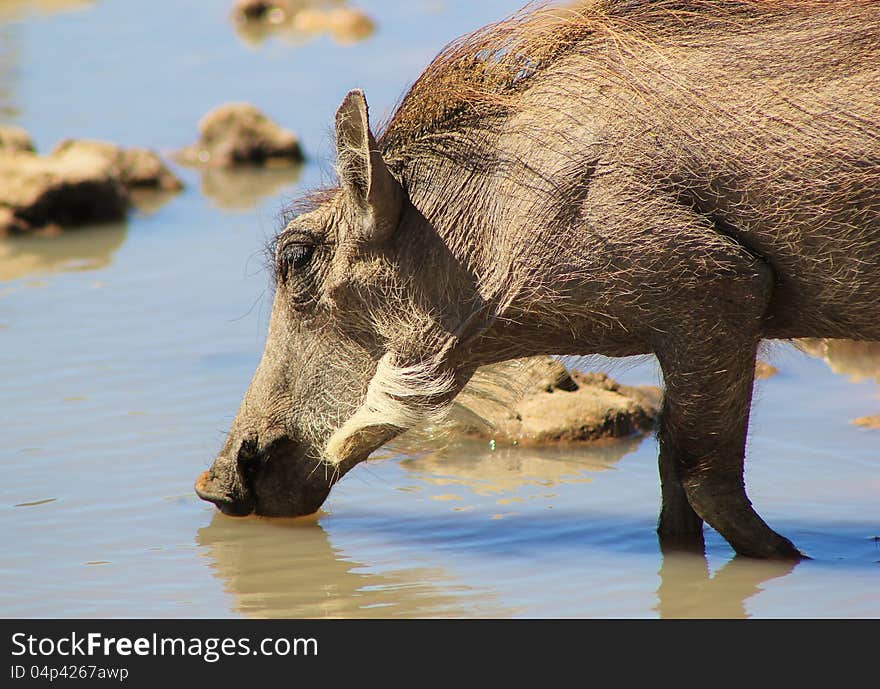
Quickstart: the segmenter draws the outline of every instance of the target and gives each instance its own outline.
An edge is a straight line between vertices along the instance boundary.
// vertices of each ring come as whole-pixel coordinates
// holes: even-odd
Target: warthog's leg
[[[659,471],[661,483],[661,512],[657,530],[665,548],[677,547],[702,551],[704,547],[703,532],[703,521],[691,506],[680,475],[677,457],[665,440],[661,429],[658,438],[660,447],[659,460]],[[661,418],[666,414],[661,411]]]
[[[700,300],[689,314],[682,314],[682,328],[666,336],[657,350],[664,376],[665,394],[659,432],[661,479],[663,483],[663,508],[658,531],[665,542],[690,538],[697,541],[701,518],[717,530],[738,553],[755,557],[802,558],[792,543],[769,528],[752,507],[744,487],[743,462],[754,375],[754,363],[759,339],[759,318],[749,318],[748,311],[762,303],[757,292],[750,300],[743,295],[744,278],[741,274],[727,290]],[[684,506],[683,494],[691,506]]]
[[[608,257],[603,284],[591,286],[593,303],[613,305],[623,322],[657,355],[663,372],[665,388],[659,433],[663,508],[657,528],[664,548],[685,544],[702,544],[702,521],[717,529],[738,553],[758,557],[802,558],[791,542],[771,530],[752,508],[744,487],[743,464],[757,346],[772,302],[776,278],[771,267],[741,242],[749,237],[714,211],[715,195],[702,211],[699,198],[685,204],[680,194],[668,200],[657,196],[658,190],[609,165],[608,170],[591,181],[590,194],[583,208],[587,234],[604,231],[603,242],[596,244],[592,254]],[[625,222],[619,215],[626,208]]]

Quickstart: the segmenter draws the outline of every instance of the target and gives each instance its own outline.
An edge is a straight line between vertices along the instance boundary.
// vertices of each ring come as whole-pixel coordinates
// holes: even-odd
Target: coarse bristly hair
[[[454,388],[454,379],[451,373],[438,373],[423,365],[399,366],[394,363],[393,353],[388,353],[381,358],[369,385],[365,398],[354,414],[350,417],[331,435],[323,452],[331,463],[337,463],[342,457],[341,448],[347,439],[372,426],[389,426],[404,430],[443,418],[448,410]]]
[[[717,208],[739,214],[745,227],[760,215],[769,235],[785,246],[776,258],[779,270],[792,270],[796,246],[783,232],[800,222],[799,212],[827,216],[827,234],[853,235],[873,208],[841,208],[842,191],[858,180],[869,188],[880,186],[876,101],[838,104],[832,76],[838,61],[852,61],[847,47],[877,38],[879,15],[873,12],[855,31],[843,31],[867,1],[771,0],[589,0],[563,6],[543,2],[450,43],[419,77],[379,133],[378,142],[390,168],[453,253],[469,263],[490,312],[485,318],[513,322],[539,314],[557,324],[571,324],[572,340],[586,307],[568,292],[588,277],[565,232],[526,235],[523,220],[561,229],[579,221],[598,166],[578,142],[565,140],[567,103],[584,98],[580,91],[613,89],[634,126],[614,144],[620,161],[656,158],[641,184],[607,200],[656,225],[675,227],[697,210],[706,226],[722,228],[717,244],[743,241],[735,225],[725,225]],[[436,355],[420,363],[398,361],[390,354],[379,363],[362,405],[333,434],[326,450],[329,457],[357,430],[382,423],[404,430],[436,420],[448,409],[452,381]],[[812,57],[818,62],[814,87],[816,107],[781,96],[791,76],[771,71],[779,66],[761,58],[780,55],[779,64],[797,59],[799,49],[819,41],[829,49]],[[590,318],[616,326],[609,300],[636,299],[625,259],[615,265],[601,246],[590,269],[604,271],[609,290],[592,296]],[[848,305],[863,280],[857,261],[839,262],[829,248],[806,260],[828,264],[836,287],[808,296],[832,312],[835,304]],[[740,93],[703,89],[697,76],[667,68],[682,50],[689,51],[692,66],[745,79],[753,77],[772,86],[747,102]],[[639,254],[665,258],[662,234],[614,237],[616,258]],[[825,138],[818,135],[831,121],[874,140],[874,149],[864,151],[847,139],[837,141],[833,167],[829,165]],[[802,133],[795,156],[799,169],[779,172],[780,161],[766,154],[770,144],[783,151],[783,128]],[[507,145],[511,121],[526,114],[536,129],[513,133],[535,144],[525,154]],[[409,328],[431,320],[431,314],[404,309],[397,323],[379,329]],[[847,65],[869,88],[877,85],[879,64]],[[551,255],[563,267],[555,274],[531,270],[540,255]],[[692,112],[707,113],[717,130],[694,134]],[[751,188],[737,186],[735,163],[752,172]],[[574,55],[608,55],[587,61],[578,72],[565,62]],[[526,110],[536,107],[535,91],[547,91],[539,116]],[[681,280],[702,280],[700,271],[681,272]],[[775,35],[771,27],[785,19],[786,29]],[[693,255],[709,254],[705,246],[694,246]],[[744,49],[759,57],[742,63]],[[810,198],[810,208],[798,209],[801,198]],[[557,81],[548,84],[544,77],[556,70]],[[670,194],[656,194],[658,185],[667,185]],[[511,344],[511,358],[520,354]]]
[[[494,119],[506,117],[516,111],[518,95],[530,87],[532,79],[566,56],[597,46],[610,37],[622,53],[635,49],[656,50],[674,45],[693,47],[710,43],[719,33],[748,31],[756,20],[769,21],[798,11],[806,18],[815,11],[833,16],[835,0],[587,0],[564,3],[547,0],[530,3],[505,20],[484,26],[449,43],[416,80],[384,126],[378,139],[388,160],[411,157],[414,145],[431,142],[433,136],[449,135],[471,127],[483,127]],[[851,0],[837,5],[867,3],[871,0]]]
[[[867,1],[783,0],[589,0],[564,6],[541,4],[454,41],[433,61],[406,94],[378,139],[386,159],[406,182],[410,195],[458,255],[470,256],[485,293],[565,321],[571,306],[557,278],[517,269],[541,252],[565,262],[567,234],[517,235],[516,226],[525,214],[535,226],[559,227],[578,220],[597,169],[575,141],[565,141],[566,106],[606,86],[622,93],[619,107],[630,109],[631,133],[617,141],[618,162],[656,157],[644,170],[666,171],[667,179],[646,177],[643,186],[616,200],[644,216],[668,217],[671,228],[687,206],[715,224],[722,212],[740,213],[745,227],[758,217],[781,236],[802,214],[829,218],[827,233],[839,232],[842,245],[871,219],[870,191],[880,185],[878,103],[870,94],[880,81],[880,16]],[[832,266],[839,289],[813,295],[820,302],[846,304],[865,279],[824,251],[809,260]],[[788,66],[816,44],[824,50],[810,52],[809,102],[790,97]],[[699,72],[767,83],[766,92],[745,97],[734,87],[728,92],[703,88]],[[835,80],[841,75],[864,84],[865,96],[856,102],[836,90]],[[543,114],[527,113],[534,131],[514,132],[509,123],[540,104]],[[510,149],[503,140],[515,133],[536,144],[524,154]],[[829,127],[858,134],[860,138],[837,137],[832,161],[827,149]],[[694,112],[715,120],[716,131],[694,132]],[[510,229],[502,235],[473,236],[476,227],[506,224]],[[682,50],[688,51],[692,73],[673,68]],[[573,56],[584,56],[576,72],[561,63]],[[752,176],[750,189],[740,186],[735,177],[745,171]],[[868,46],[879,62],[857,61]],[[593,306],[599,319],[607,317],[599,295]],[[767,155],[770,147],[787,152],[786,161]],[[799,133],[795,144],[784,143],[785,131]],[[863,208],[841,205],[865,197]],[[623,250],[649,252],[651,247],[634,245]],[[659,184],[668,185],[669,195],[656,194]],[[737,227],[722,227],[738,240]],[[577,282],[580,276],[575,270],[566,282]],[[793,242],[784,253],[799,254]],[[626,274],[616,284],[625,292]],[[852,190],[856,178],[865,191]],[[555,82],[542,76],[556,72]],[[527,94],[541,90],[541,99]],[[791,169],[777,169],[785,161]]]

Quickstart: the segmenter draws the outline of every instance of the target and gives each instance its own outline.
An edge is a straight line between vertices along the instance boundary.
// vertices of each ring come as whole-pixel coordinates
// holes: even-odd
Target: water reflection
[[[462,584],[455,573],[441,567],[413,565],[403,553],[416,541],[427,540],[436,548],[453,547],[459,555],[471,549],[488,557],[510,539],[521,539],[536,546],[536,524],[511,526],[513,533],[505,535],[482,519],[499,510],[498,505],[523,501],[531,496],[553,501],[551,489],[559,484],[589,482],[591,473],[606,470],[640,443],[640,437],[617,442],[573,448],[552,447],[534,448],[506,447],[491,451],[485,442],[462,440],[434,453],[394,462],[416,480],[414,486],[401,488],[405,496],[394,506],[409,517],[371,512],[331,517],[337,540],[349,539],[361,549],[365,548],[361,529],[378,539],[375,561],[356,563],[342,549],[334,548],[320,522],[324,516],[296,519],[231,518],[215,512],[209,525],[197,531],[196,540],[210,559],[212,568],[234,600],[233,610],[251,617],[474,617],[511,617],[517,611],[497,601],[491,589]],[[477,506],[477,519],[449,520],[436,511],[422,522],[411,515],[426,513],[420,500],[447,496],[452,491],[466,493]],[[464,502],[450,502],[451,509],[462,509]]]
[[[277,195],[282,188],[295,184],[299,178],[302,165],[285,165],[276,167],[244,167],[232,169],[206,168],[201,169],[201,191],[222,210],[241,211],[250,210],[264,198]]]
[[[400,463],[433,490],[447,494],[467,491],[471,498],[500,497],[499,504],[537,496],[529,493],[551,497],[548,489],[565,484],[589,482],[593,473],[611,469],[622,457],[636,449],[643,438],[636,437],[599,445],[532,447],[501,447],[493,451],[483,442],[460,442],[440,452]],[[663,553],[655,611],[664,618],[748,618],[747,601],[762,590],[764,582],[787,575],[795,566],[791,563],[765,562],[735,557],[712,575],[704,554],[671,549]]]
[[[421,481],[429,485],[455,488],[460,487],[479,496],[495,496],[531,487],[545,489],[564,483],[586,483],[593,480],[588,474],[607,470],[625,455],[635,450],[642,441],[641,435],[629,438],[597,442],[579,446],[553,445],[533,447],[500,446],[494,449],[485,441],[462,439],[440,450],[424,456],[403,460],[400,465],[411,472]]]
[[[314,517],[302,519],[238,519],[215,513],[209,525],[198,530],[195,540],[210,560],[213,571],[223,582],[224,588],[234,599],[233,609],[246,616],[259,618],[422,617],[461,617],[467,612],[459,597],[465,587],[454,585],[449,575],[438,569],[404,568],[379,574],[359,571],[364,566],[346,558],[345,554],[331,546],[327,534]]]
[[[50,236],[36,236],[32,235],[4,238],[0,243],[0,281],[10,281],[33,275],[61,272],[94,270],[110,265],[114,254],[124,243],[127,231],[125,223],[110,223],[93,226],[88,226]]]
[[[749,599],[762,590],[762,584],[790,574],[797,563],[774,561],[763,561],[736,556],[711,575],[707,559],[701,554],[672,550],[664,553],[659,573],[661,581],[657,591],[658,602],[654,609],[662,618],[744,619],[750,617],[746,604]]]

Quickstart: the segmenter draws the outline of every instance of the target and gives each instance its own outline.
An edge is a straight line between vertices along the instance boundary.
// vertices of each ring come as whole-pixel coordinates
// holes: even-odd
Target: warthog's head
[[[336,114],[337,165],[341,186],[317,195],[310,210],[293,219],[278,236],[274,250],[275,294],[265,351],[223,447],[212,467],[197,479],[195,492],[228,514],[290,516],[312,513],[320,507],[335,481],[391,438],[445,410],[479,364],[463,357],[464,344],[486,329],[490,320],[469,267],[456,260],[451,250],[412,203],[380,152],[369,127],[366,102],[361,91],[350,92]]]

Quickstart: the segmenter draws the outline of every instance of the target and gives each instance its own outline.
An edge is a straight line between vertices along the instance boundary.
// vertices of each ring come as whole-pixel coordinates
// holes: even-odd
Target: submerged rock
[[[179,151],[176,157],[179,162],[190,165],[227,168],[248,165],[264,165],[293,164],[303,161],[303,155],[299,140],[296,134],[279,126],[254,106],[246,103],[229,103],[210,111],[199,122],[199,140],[194,144]]]
[[[650,386],[636,387],[623,386],[602,373],[582,373],[575,370],[569,371],[558,361],[550,357],[538,359],[528,370],[525,394],[513,407],[493,415],[483,415],[488,424],[464,423],[458,425],[457,430],[463,434],[488,438],[500,442],[514,442],[520,444],[536,444],[578,442],[625,437],[651,430],[660,407],[661,394],[659,388]]]
[[[132,192],[147,189],[162,191],[177,191],[183,186],[154,152],[140,148],[125,149],[107,142],[69,140],[62,143],[47,157],[19,147],[24,138],[18,137],[19,149],[0,148],[0,235],[19,234],[38,231],[49,232],[76,225],[123,219],[132,202]]]

